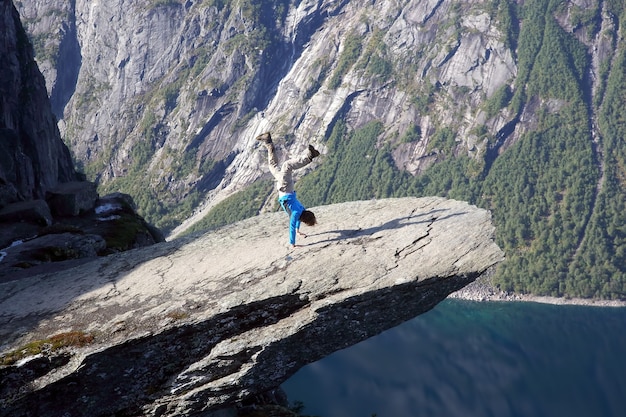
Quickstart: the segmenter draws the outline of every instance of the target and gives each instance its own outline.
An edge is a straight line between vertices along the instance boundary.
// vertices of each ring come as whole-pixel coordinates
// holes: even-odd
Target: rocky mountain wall
[[[149,185],[156,195],[167,189],[164,201],[176,204],[193,189],[206,193],[205,209],[264,175],[259,156],[251,147],[254,135],[270,129],[296,152],[312,142],[322,145],[338,117],[345,117],[353,129],[375,119],[385,123],[384,142],[400,137],[412,126],[419,126],[423,140],[418,144],[401,144],[394,154],[398,166],[417,174],[431,165],[429,139],[444,121],[458,131],[464,147],[478,154],[487,144],[468,132],[484,121],[475,110],[477,104],[514,79],[517,69],[511,52],[502,41],[499,25],[483,8],[483,1],[455,2],[427,0],[406,2],[328,1],[277,2],[271,5],[254,1],[219,2],[215,1],[134,1],[49,3],[35,0],[15,1],[28,29],[36,37],[54,33],[39,45],[38,60],[45,72],[53,103],[65,102],[64,97],[72,97],[59,115],[61,129],[77,159],[83,163],[87,173],[102,184],[127,175],[137,163],[148,163]],[[434,85],[446,91],[429,110],[416,103],[416,98],[431,94]],[[497,132],[512,116],[505,113],[489,121],[490,131]],[[216,177],[215,165],[222,167],[219,184],[204,179]],[[67,80],[77,73],[75,86],[59,79],[62,72]],[[187,160],[194,168],[181,169],[180,160]],[[67,55],[82,59],[59,59]]]
[[[485,134],[499,138],[502,151],[516,142],[527,131],[535,127],[531,120],[542,105],[531,102],[522,117],[506,108],[492,115],[482,109],[489,98],[503,87],[515,88],[518,64],[511,33],[506,33],[505,22],[488,1],[476,0],[465,2],[430,0],[369,2],[365,1],[284,1],[269,5],[254,1],[171,1],[55,2],[20,0],[15,2],[36,46],[38,63],[43,70],[63,135],[89,176],[102,184],[125,177],[138,165],[147,164],[146,176],[152,196],[163,198],[167,205],[178,204],[193,190],[206,196],[206,210],[232,192],[244,188],[264,174],[251,138],[262,131],[271,130],[298,151],[311,141],[323,144],[338,117],[345,118],[353,129],[375,119],[383,122],[386,130],[379,141],[394,143],[394,158],[398,167],[418,175],[440,159],[430,140],[444,127],[456,133],[456,152],[482,159],[491,145]],[[570,2],[555,18],[588,45],[594,64],[592,81],[598,82],[599,64],[610,59],[613,45],[607,31],[615,30],[615,19],[605,12],[597,38],[589,38],[587,30],[571,26],[582,10],[599,7],[596,1],[579,0]],[[412,127],[419,128],[420,141],[397,142]],[[206,180],[218,176],[220,183]]]
[[[32,275],[44,270],[59,270],[97,256],[163,241],[163,235],[138,215],[132,196],[116,193],[100,198],[95,183],[86,181],[83,175],[76,172],[69,150],[61,138],[51,107],[43,77],[34,59],[31,41],[24,30],[18,13],[11,1],[1,0],[0,5],[0,129],[0,281]],[[64,86],[64,73],[55,86]]]
[[[0,3],[0,61],[3,66],[0,77],[0,208],[10,203],[27,200],[44,198],[46,192],[61,183],[76,180],[77,176],[68,148],[61,139],[56,120],[51,111],[44,79],[34,60],[33,51],[26,33],[23,28],[18,14],[11,1],[3,0]]]

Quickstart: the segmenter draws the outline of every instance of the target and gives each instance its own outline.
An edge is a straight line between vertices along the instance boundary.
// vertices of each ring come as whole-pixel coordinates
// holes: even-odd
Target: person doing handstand
[[[276,155],[270,132],[266,132],[256,137],[256,140],[262,142],[267,149],[269,170],[276,180],[276,187],[278,191],[278,200],[282,208],[290,216],[289,231],[289,241],[292,247],[296,247],[296,233],[306,238],[306,234],[299,231],[301,221],[309,226],[314,226],[317,222],[314,213],[306,209],[296,197],[296,193],[294,189],[294,183],[292,174],[293,170],[304,167],[321,154],[311,145],[309,145],[307,154],[299,157],[286,160],[279,169],[278,165]]]

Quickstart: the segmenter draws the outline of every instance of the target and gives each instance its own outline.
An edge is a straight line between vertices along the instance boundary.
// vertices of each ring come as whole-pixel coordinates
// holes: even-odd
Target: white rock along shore
[[[475,281],[466,286],[460,290],[449,295],[448,298],[482,302],[497,301],[533,302],[557,305],[577,305],[603,307],[626,307],[626,301],[614,300],[600,300],[594,299],[572,298],[541,296],[526,294],[519,294],[502,291],[495,287],[492,283],[492,275],[491,271],[484,274]]]

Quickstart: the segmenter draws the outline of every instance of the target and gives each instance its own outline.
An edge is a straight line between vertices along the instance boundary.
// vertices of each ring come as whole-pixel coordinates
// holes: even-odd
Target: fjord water
[[[482,303],[447,299],[429,312],[350,348],[335,353],[300,370],[282,385],[291,402],[303,401],[305,414],[323,417],[387,417],[524,416],[613,417],[626,416],[626,308],[606,307],[566,306],[521,302],[492,302]]]

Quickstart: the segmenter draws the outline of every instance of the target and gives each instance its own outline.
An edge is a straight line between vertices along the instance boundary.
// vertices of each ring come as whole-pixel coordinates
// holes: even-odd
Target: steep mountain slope
[[[301,195],[309,205],[371,197],[436,194],[466,199],[494,211],[499,241],[508,256],[497,276],[504,289],[545,294],[621,298],[626,294],[625,193],[624,119],[619,110],[626,89],[623,34],[624,4],[617,0],[450,1],[446,0],[382,1],[299,1],[215,0],[195,1],[155,0],[95,2],[26,0],[15,2],[32,36],[64,138],[89,177],[99,182],[102,189],[119,188],[133,195],[149,220],[170,231],[195,212],[184,228],[217,208],[231,213],[246,205],[243,215],[272,208],[269,183],[258,183],[230,206],[225,198],[265,177],[264,154],[254,145],[254,135],[270,129],[286,152],[299,152],[311,141],[328,154],[314,173],[303,178]]]
[[[251,146],[255,135],[268,128],[294,145],[294,149],[302,148],[309,140],[323,141],[338,118],[348,117],[350,125],[357,128],[374,119],[382,119],[387,128],[383,139],[402,135],[409,126],[420,126],[424,144],[443,121],[452,120],[463,133],[472,129],[474,122],[461,116],[469,107],[513,79],[516,69],[511,53],[499,39],[500,33],[480,2],[461,5],[442,2],[414,2],[403,5],[391,1],[374,4],[359,2],[278,2],[264,7],[260,1],[204,2],[149,1],[101,3],[85,2],[51,4],[23,1],[17,3],[27,26],[32,28],[48,76],[49,90],[67,140],[78,161],[83,164],[87,173],[104,184],[130,176],[135,180],[149,177],[151,194],[144,197],[178,204],[189,192],[241,188],[261,176],[259,155]],[[417,101],[432,92],[439,84],[451,85],[451,93],[437,101],[437,112],[431,116]],[[397,153],[413,173],[425,166],[422,147]],[[59,87],[57,73],[78,73],[76,86]],[[493,122],[495,130],[506,121],[506,117]],[[159,214],[147,206],[148,215]],[[72,97],[66,104],[61,97]],[[50,31],[59,35],[45,37]]]

